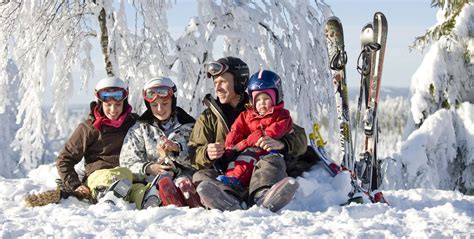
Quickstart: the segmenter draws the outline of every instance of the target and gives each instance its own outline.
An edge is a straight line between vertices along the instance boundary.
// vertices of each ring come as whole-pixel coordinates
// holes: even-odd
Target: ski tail
[[[339,165],[331,159],[328,156],[324,148],[324,147],[326,143],[323,139],[319,130],[320,130],[320,126],[317,122],[313,126],[313,132],[309,134],[309,137],[312,148],[324,164],[324,165],[328,171],[331,175],[331,176],[335,176],[336,175],[342,171],[347,169]]]

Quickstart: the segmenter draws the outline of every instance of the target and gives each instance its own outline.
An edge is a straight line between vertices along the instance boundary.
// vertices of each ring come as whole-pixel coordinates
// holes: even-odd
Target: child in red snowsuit
[[[251,92],[252,106],[240,114],[233,124],[229,133],[226,138],[225,146],[227,151],[232,150],[241,152],[250,147],[254,147],[259,139],[264,136],[268,136],[274,139],[279,139],[290,132],[292,129],[292,120],[289,111],[284,108],[284,102],[282,101],[276,105],[276,94],[275,89],[262,89]],[[226,177],[222,177],[218,180],[224,181],[228,179],[228,183],[246,187],[249,185],[255,163],[261,156],[269,153],[261,148],[252,148],[254,157],[241,155],[234,161],[229,164],[225,174]]]

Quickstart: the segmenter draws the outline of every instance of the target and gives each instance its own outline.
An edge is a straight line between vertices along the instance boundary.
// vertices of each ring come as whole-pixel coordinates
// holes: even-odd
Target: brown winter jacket
[[[210,160],[206,150],[209,143],[219,142],[223,144],[225,143],[226,136],[224,123],[208,108],[202,112],[195,124],[189,142],[191,161],[194,167],[198,170],[212,168],[214,161]],[[285,155],[285,158],[295,158],[305,153],[307,149],[307,139],[304,129],[293,123],[293,131],[279,139],[284,143],[285,147],[281,152]],[[220,104],[218,100],[216,100],[217,104],[223,112],[226,118],[228,129],[232,124],[240,113],[246,110],[245,105],[248,101],[248,96],[245,94],[235,109],[227,105]]]
[[[101,133],[93,127],[94,118],[90,115],[88,119],[79,124],[79,125],[70,137],[56,159],[56,166],[60,177],[67,189],[73,190],[80,186],[81,182],[74,168],[75,165],[81,161],[84,156],[85,162],[85,171],[86,177],[95,171],[101,169],[113,168],[119,166],[119,157],[123,141],[130,127],[133,126],[138,116],[132,112],[118,129],[104,125]]]

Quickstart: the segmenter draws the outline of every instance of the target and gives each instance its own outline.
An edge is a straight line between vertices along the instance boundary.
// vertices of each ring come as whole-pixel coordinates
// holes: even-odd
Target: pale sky
[[[360,51],[360,40],[359,40],[361,28],[367,23],[372,21],[374,12],[380,11],[384,13],[387,18],[388,24],[388,34],[381,86],[409,87],[411,79],[411,77],[421,63],[423,55],[419,52],[415,51],[410,52],[409,47],[415,39],[415,37],[423,35],[429,27],[433,26],[436,22],[436,16],[437,8],[430,8],[430,0],[326,0],[325,2],[332,7],[334,15],[340,18],[344,28],[344,32],[346,51],[348,55],[347,74],[347,81],[350,86],[359,86],[360,80],[360,76],[357,72],[356,67],[357,58]]]
[[[381,86],[409,87],[411,77],[421,63],[423,54],[416,51],[409,52],[409,47],[417,36],[423,35],[429,27],[433,26],[436,22],[436,16],[437,8],[430,8],[430,0],[324,0],[331,7],[334,13],[343,22],[346,50],[348,55],[347,74],[347,82],[350,87],[358,87],[360,82],[360,76],[357,72],[356,67],[357,58],[360,52],[360,30],[368,22],[373,20],[373,14],[378,11],[383,12],[387,18],[389,31]],[[188,21],[190,16],[196,15],[197,2],[194,0],[177,0],[177,5],[168,11],[170,30],[174,37],[182,33]]]

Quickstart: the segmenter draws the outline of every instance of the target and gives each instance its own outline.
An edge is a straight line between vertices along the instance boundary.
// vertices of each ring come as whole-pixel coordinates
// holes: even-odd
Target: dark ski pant
[[[283,157],[270,157],[268,158],[262,157],[255,165],[248,189],[240,190],[225,185],[215,178],[220,174],[213,169],[204,169],[196,172],[193,176],[193,183],[197,186],[200,182],[207,181],[211,181],[224,191],[238,198],[242,201],[245,201],[250,206],[254,204],[254,199],[255,193],[262,189],[269,188],[281,180],[288,176],[286,172],[286,165]]]

